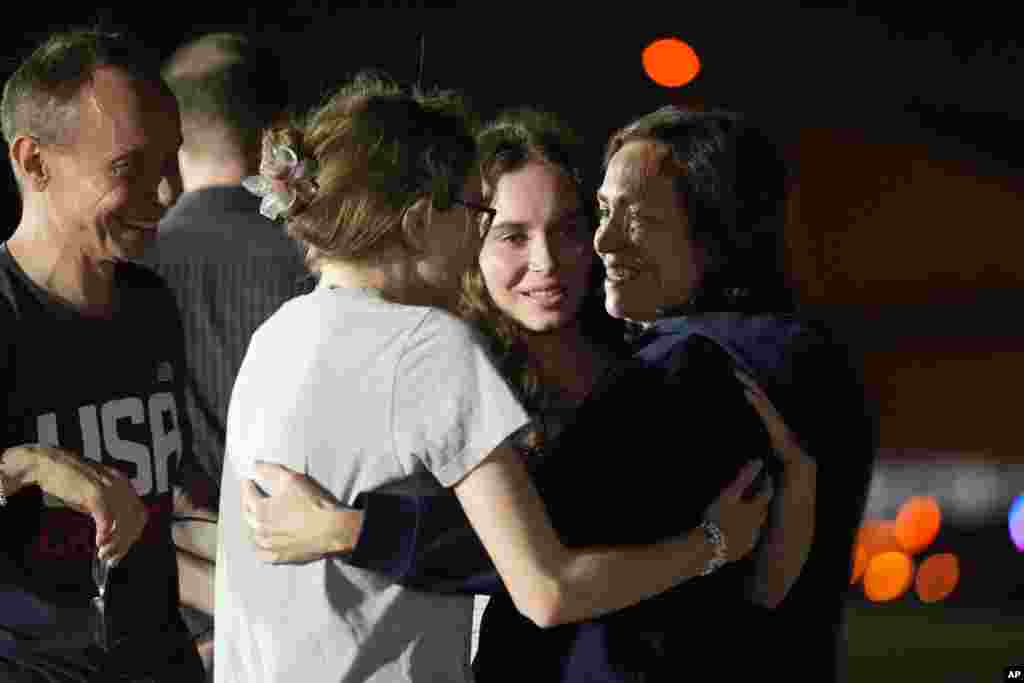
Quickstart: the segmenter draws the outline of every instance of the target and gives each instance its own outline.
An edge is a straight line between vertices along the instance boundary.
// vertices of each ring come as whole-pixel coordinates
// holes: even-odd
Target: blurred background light
[[[922,552],[933,542],[938,534],[941,524],[941,514],[938,502],[931,496],[914,496],[902,504],[897,514],[893,530],[896,538],[904,551],[912,555]]]
[[[1015,463],[983,462],[980,455],[965,453],[958,459],[955,453],[938,451],[882,449],[874,474],[864,519],[894,519],[907,499],[916,496],[932,497],[941,506],[943,527],[969,528],[989,525],[997,517],[1004,524],[1006,511],[1016,496],[1024,490],[1024,465]]]
[[[868,563],[863,579],[864,592],[867,598],[875,602],[884,602],[893,600],[902,596],[911,586],[913,579],[913,563],[910,557],[901,551],[888,551],[873,556]]]
[[[1018,551],[1024,551],[1024,494],[1021,494],[1015,499],[1010,507],[1008,518],[1008,522],[1010,535],[1013,542]]]
[[[850,583],[852,585],[858,582],[865,572],[869,559],[869,555],[863,544],[856,542],[854,549],[853,565]]]
[[[949,595],[954,589],[959,581],[960,571],[958,558],[953,553],[942,553],[927,557],[918,567],[915,579],[915,590],[922,601],[928,603],[940,601]]]
[[[862,547],[868,559],[883,552],[902,551],[902,547],[896,535],[896,525],[894,521],[882,519],[868,519],[863,522],[857,534],[857,545]]]
[[[642,57],[643,68],[648,76],[656,83],[665,87],[680,87],[695,79],[701,68],[700,61],[695,52],[688,44],[676,38],[663,38],[652,42],[643,50]]]

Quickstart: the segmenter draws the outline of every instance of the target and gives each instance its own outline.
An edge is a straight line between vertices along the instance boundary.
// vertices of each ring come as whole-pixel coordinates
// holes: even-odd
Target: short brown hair
[[[274,142],[291,144],[301,157],[316,159],[319,168],[316,179],[319,190],[309,204],[288,218],[287,232],[307,248],[307,262],[312,268],[320,259],[357,260],[369,254],[378,244],[401,238],[398,231],[404,211],[421,196],[431,196],[436,205],[445,209],[464,182],[475,160],[475,145],[467,118],[456,95],[448,92],[423,93],[407,91],[384,75],[363,73],[344,86],[322,106],[314,110],[304,123],[268,132]]]
[[[138,41],[125,35],[90,29],[77,29],[72,31],[53,34],[23,62],[5,84],[0,111],[3,135],[9,146],[21,132],[33,135],[45,143],[64,142],[77,127],[78,110],[75,98],[82,84],[90,78],[96,68],[103,66],[119,67],[136,77],[163,85],[156,56]]]
[[[204,35],[178,48],[162,69],[164,78],[177,100],[181,116],[185,147],[193,154],[215,152],[227,142],[243,149],[258,147],[261,132],[270,127],[287,107],[289,89],[276,56],[261,42],[237,33],[214,33]]]

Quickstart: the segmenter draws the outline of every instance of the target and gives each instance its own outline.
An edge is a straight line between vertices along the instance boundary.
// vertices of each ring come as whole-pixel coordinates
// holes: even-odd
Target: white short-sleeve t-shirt
[[[472,681],[469,661],[472,597],[430,594],[403,588],[380,576],[330,558],[301,565],[267,565],[256,559],[241,512],[240,481],[252,475],[251,464],[258,460],[279,463],[310,476],[342,502],[350,505],[361,491],[391,487],[426,494],[457,483],[528,418],[467,324],[438,309],[392,304],[369,290],[321,288],[288,302],[254,333],[234,387],[229,408],[221,495],[216,583],[215,675],[218,683],[354,681]]]

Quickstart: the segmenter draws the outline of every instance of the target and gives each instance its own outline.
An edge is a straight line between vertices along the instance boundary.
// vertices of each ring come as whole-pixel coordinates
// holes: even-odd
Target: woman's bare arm
[[[763,541],[753,556],[755,571],[749,586],[749,596],[754,602],[771,609],[780,604],[799,577],[809,554],[815,531],[815,516],[817,465],[803,450],[777,410],[757,383],[747,375],[737,371],[736,375],[745,386],[745,395],[765,424],[771,438],[772,444],[783,463],[782,473],[776,481],[777,492],[770,509],[769,520]]]
[[[542,628],[584,620],[628,607],[700,575],[715,552],[701,528],[653,545],[567,549],[561,542],[516,450],[503,444],[454,487],[469,519],[492,558],[518,610]],[[748,465],[709,509],[726,536],[728,561],[739,559],[751,551],[773,495],[769,488],[748,502],[741,497],[761,466]]]
[[[806,468],[786,468],[778,480],[763,543],[753,555],[755,571],[749,586],[749,597],[756,603],[769,608],[775,608],[781,603],[800,575],[809,553],[815,530],[815,502],[816,468],[813,462]]]
[[[700,529],[657,545],[590,548],[580,552],[567,551],[551,528],[546,509],[537,497],[516,450],[503,446],[455,487],[455,493],[519,608],[537,623],[547,626],[590,618],[631,605],[666,590],[701,573],[712,555],[711,547]],[[308,477],[277,465],[262,463],[255,465],[261,478],[270,484],[275,495],[268,497],[249,480],[242,483],[243,508],[258,552],[266,562],[305,562],[319,559],[327,554],[352,550],[361,531],[362,511],[341,507],[334,498]],[[727,538],[729,559],[739,559],[752,548],[771,493],[765,493],[761,502],[737,504],[738,496],[756,476],[756,470],[748,468],[722,495],[706,516],[719,520]]]
[[[214,579],[217,548],[217,512],[210,507],[197,502],[188,485],[174,488],[174,521],[171,526],[172,537],[176,550],[179,577],[179,590],[181,603],[212,616],[214,603]]]
[[[215,567],[214,563],[179,549],[176,553],[179,576],[179,595],[181,604],[203,612],[209,616],[213,616],[215,599],[214,586]]]

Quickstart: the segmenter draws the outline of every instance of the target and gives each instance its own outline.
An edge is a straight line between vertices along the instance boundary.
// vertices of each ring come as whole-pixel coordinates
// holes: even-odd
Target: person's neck
[[[440,293],[425,285],[416,277],[415,266],[399,247],[392,250],[380,251],[370,258],[359,261],[322,260],[318,266],[320,287],[351,289],[370,289],[378,291],[386,299],[395,303],[430,306],[449,309],[452,303]]]
[[[599,377],[612,361],[612,353],[590,340],[582,334],[578,323],[554,331],[541,333],[527,333],[526,340],[528,351],[537,364],[543,383],[556,386],[570,400],[581,401],[590,393]]]
[[[319,265],[319,283],[320,287],[351,289],[370,289],[391,292],[395,289],[394,282],[394,274],[383,264],[373,266],[335,261],[322,261]]]
[[[253,175],[257,172],[251,169],[244,159],[238,158],[214,161],[200,160],[182,161],[181,167],[182,179],[182,188],[184,192],[191,192],[212,187],[238,186],[246,175]]]
[[[113,304],[115,263],[110,261],[97,261],[78,245],[61,238],[62,231],[56,230],[45,221],[38,218],[30,208],[26,207],[22,220],[7,244],[9,253],[30,280],[54,298],[87,314],[102,315],[108,314]]]

